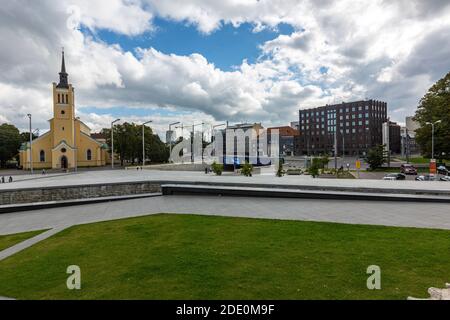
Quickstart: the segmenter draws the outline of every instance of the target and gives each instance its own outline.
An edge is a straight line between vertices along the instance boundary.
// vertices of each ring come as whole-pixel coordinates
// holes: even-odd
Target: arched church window
[[[61,114],[64,115],[65,113],[65,111],[63,110],[61,110]]]
[[[86,155],[86,157],[88,161],[92,160],[92,153],[90,149],[88,149]]]
[[[40,162],[45,162],[45,152],[46,151],[42,150],[40,152]]]
[[[66,105],[68,103],[69,99],[68,98],[68,94],[66,94]]]
[[[58,103],[61,103],[60,94],[58,94]]]

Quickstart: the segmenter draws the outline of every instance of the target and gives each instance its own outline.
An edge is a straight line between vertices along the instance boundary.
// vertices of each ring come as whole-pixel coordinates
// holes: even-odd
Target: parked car
[[[383,180],[391,180],[389,181],[396,180],[405,180],[406,178],[405,174],[401,173],[390,173],[392,174],[388,174],[383,177]]]
[[[450,176],[442,176],[441,178],[440,176],[440,181],[446,181],[450,182]]]
[[[401,173],[406,174],[418,175],[417,174],[417,170],[413,165],[409,164],[402,164],[400,168],[401,168]]]
[[[436,181],[436,179],[435,175],[431,174],[424,174],[426,175],[421,175],[415,178],[415,180],[420,181]]]
[[[449,170],[444,166],[442,165],[437,168],[437,173],[440,174],[447,176],[449,176],[450,174],[450,170]]]

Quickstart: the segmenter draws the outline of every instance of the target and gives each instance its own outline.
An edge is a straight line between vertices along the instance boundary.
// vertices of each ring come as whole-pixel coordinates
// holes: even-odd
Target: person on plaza
[[[9,178],[9,183],[12,183],[13,181],[13,179],[11,175]]]

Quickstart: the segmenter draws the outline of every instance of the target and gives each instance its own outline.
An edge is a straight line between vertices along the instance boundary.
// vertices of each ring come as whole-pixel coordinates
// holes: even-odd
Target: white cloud
[[[21,128],[26,128],[25,113],[35,113],[36,126],[44,127],[51,114],[51,81],[57,81],[60,46],[65,46],[69,78],[76,88],[77,105],[107,108],[116,106],[130,108],[128,120],[141,120],[133,115],[133,107],[155,109],[162,108],[181,113],[186,122],[202,120],[265,121],[266,125],[287,123],[295,119],[298,107],[311,107],[337,101],[370,97],[387,101],[396,120],[413,113],[418,100],[431,84],[450,70],[449,42],[450,8],[447,1],[328,1],[306,1],[171,0],[57,1],[44,0],[38,2],[8,1],[0,9],[0,120],[14,122]],[[284,23],[294,26],[295,30],[291,35],[281,35],[261,45],[261,56],[256,63],[244,62],[232,72],[226,72],[217,68],[201,54],[183,56],[162,52],[155,48],[136,48],[137,55],[126,51],[117,45],[109,45],[101,41],[96,34],[98,30],[105,29],[128,36],[135,36],[154,29],[152,19],[156,16],[193,24],[203,33],[219,32],[220,27],[227,23],[237,26],[246,22],[254,24],[254,33]],[[79,6],[81,24],[92,31],[95,37],[89,37],[79,31],[66,28],[72,11],[66,11],[71,5]],[[80,115],[96,130],[109,124],[112,117],[83,112],[81,107]],[[166,116],[161,113],[154,124],[163,132],[168,121],[178,121],[177,116]]]
[[[140,34],[153,29],[151,22],[153,16],[151,12],[145,11],[142,7],[140,1],[136,0],[72,0],[68,8],[70,15],[69,19],[79,20],[79,22],[94,32],[100,29],[104,29],[131,36]],[[78,7],[80,10],[72,9],[73,7]]]

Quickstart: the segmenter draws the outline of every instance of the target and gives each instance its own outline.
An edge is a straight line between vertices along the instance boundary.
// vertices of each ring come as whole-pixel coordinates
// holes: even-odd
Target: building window
[[[45,152],[46,151],[42,150],[40,152],[40,162],[45,162]]]
[[[58,94],[58,103],[60,103],[60,94]]]
[[[62,127],[62,131],[64,131],[64,129],[66,128]]]
[[[66,148],[62,148],[61,151],[62,153],[66,153],[67,149],[66,151]]]
[[[69,99],[68,98],[68,94],[66,94],[66,105],[68,103]]]
[[[88,149],[87,152],[86,157],[88,161],[91,161],[92,159],[92,153],[90,149]]]
[[[61,110],[61,114],[64,115],[65,113],[65,111],[63,110]]]

